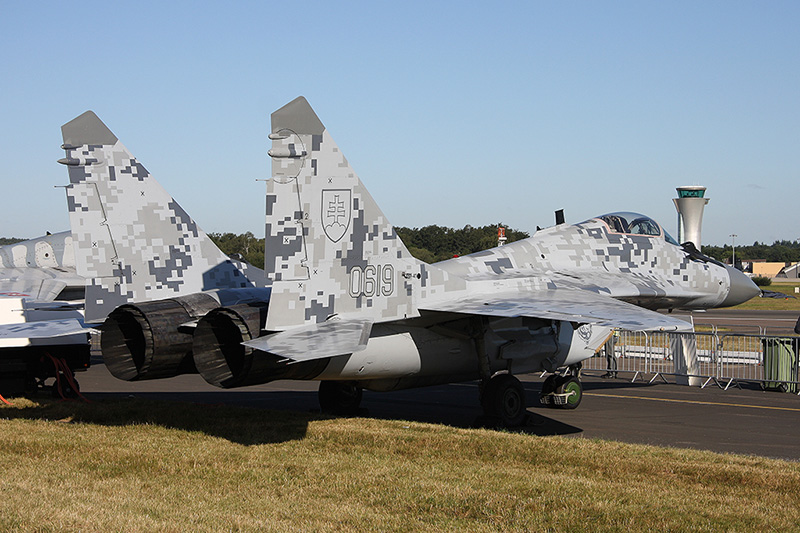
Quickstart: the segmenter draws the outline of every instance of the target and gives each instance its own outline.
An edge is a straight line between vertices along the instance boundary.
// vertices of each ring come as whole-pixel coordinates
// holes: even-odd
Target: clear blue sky
[[[672,201],[677,185],[700,184],[709,187],[702,242],[721,245],[738,233],[737,243],[800,238],[800,1],[641,2],[219,2],[81,2],[5,2],[0,22],[2,65],[0,171],[4,203],[0,215],[0,235],[32,237],[69,228],[64,193],[53,187],[67,183],[66,169],[55,162],[62,156],[60,126],[86,110],[93,110],[206,231],[252,232],[263,237],[264,185],[254,180],[269,177],[269,113],[299,95],[305,95],[392,223],[407,226],[505,223],[526,231],[553,224],[553,210],[564,207],[568,223],[610,211],[633,210],[650,214],[674,234],[677,218]]]

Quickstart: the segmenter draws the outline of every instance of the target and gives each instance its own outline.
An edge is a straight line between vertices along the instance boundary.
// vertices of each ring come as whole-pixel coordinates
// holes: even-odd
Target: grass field
[[[794,294],[794,288],[800,286],[796,283],[779,283],[773,282],[770,286],[762,287],[763,289],[786,294],[797,298],[778,299],[772,298],[763,298],[757,297],[730,309],[757,310],[785,310],[800,311],[800,294]]]
[[[800,464],[773,460],[571,438],[550,437],[371,419],[328,419],[309,414],[133,400],[97,403],[36,403],[19,398],[0,410],[0,531],[408,531],[588,531],[670,530],[675,531],[797,531],[800,527]]]

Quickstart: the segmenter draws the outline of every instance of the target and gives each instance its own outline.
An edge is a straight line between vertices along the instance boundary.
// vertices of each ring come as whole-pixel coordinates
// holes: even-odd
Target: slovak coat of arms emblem
[[[323,229],[327,237],[333,242],[338,242],[346,234],[350,224],[352,208],[352,191],[348,189],[324,189],[322,192],[322,213]]]

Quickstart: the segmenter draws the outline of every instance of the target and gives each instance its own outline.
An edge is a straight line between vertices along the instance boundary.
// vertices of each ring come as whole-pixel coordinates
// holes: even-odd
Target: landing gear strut
[[[486,382],[481,397],[481,402],[486,416],[501,423],[504,427],[515,427],[521,425],[527,417],[524,388],[519,380],[511,374],[499,374],[494,376]]]
[[[318,394],[321,411],[324,413],[340,415],[352,415],[358,412],[362,396],[362,389],[355,381],[321,381]]]
[[[540,402],[545,405],[552,407],[559,407],[565,409],[576,409],[581,403],[583,390],[580,380],[580,366],[576,367],[570,367],[563,375],[559,374],[554,374],[548,377],[543,384],[540,398]]]

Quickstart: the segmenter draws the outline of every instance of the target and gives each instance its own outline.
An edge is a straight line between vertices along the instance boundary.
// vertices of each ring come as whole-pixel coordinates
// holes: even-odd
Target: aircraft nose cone
[[[730,289],[728,294],[721,306],[726,307],[734,306],[744,302],[758,295],[761,291],[750,278],[738,270],[729,266],[725,266],[730,279]]]

